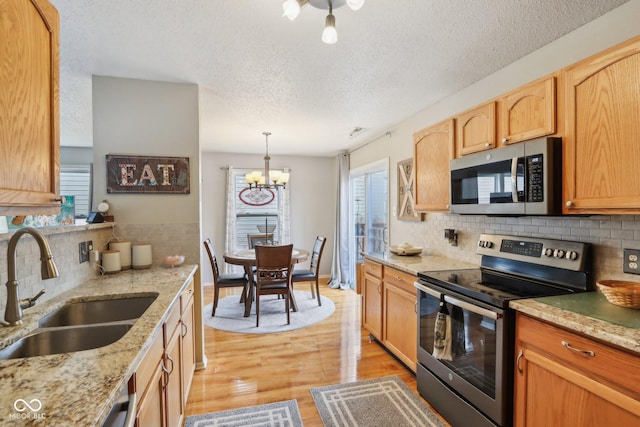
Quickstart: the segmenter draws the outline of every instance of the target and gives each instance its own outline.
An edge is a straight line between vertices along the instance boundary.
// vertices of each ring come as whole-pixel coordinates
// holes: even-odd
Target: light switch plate
[[[626,273],[636,274],[640,275],[640,250],[636,249],[624,249],[623,270]]]

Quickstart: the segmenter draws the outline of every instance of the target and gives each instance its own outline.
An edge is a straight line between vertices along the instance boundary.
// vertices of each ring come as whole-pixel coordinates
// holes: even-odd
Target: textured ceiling
[[[339,39],[336,45],[324,45],[320,39],[326,12],[306,5],[294,22],[282,17],[282,0],[51,0],[61,14],[61,145],[76,146],[91,145],[91,75],[99,75],[198,84],[201,88],[201,140],[205,151],[260,153],[264,151],[263,130],[271,131],[270,150],[274,154],[326,156],[358,145],[385,132],[391,126],[447,96],[458,91],[622,4],[624,0],[368,0],[358,12],[345,7],[334,10]],[[366,129],[353,139],[349,134],[356,126]]]

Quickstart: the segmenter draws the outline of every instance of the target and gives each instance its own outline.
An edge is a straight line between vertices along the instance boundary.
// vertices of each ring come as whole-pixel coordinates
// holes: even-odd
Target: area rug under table
[[[185,427],[302,427],[303,425],[296,399],[286,401],[212,413],[190,416],[186,417]]]
[[[256,328],[255,301],[252,305],[250,317],[244,317],[244,304],[239,303],[239,295],[234,295],[219,299],[215,315],[211,316],[212,302],[203,308],[203,319],[206,326],[225,331],[255,334],[273,333],[284,332],[302,328],[315,324],[331,316],[335,310],[335,305],[331,299],[321,295],[322,306],[319,306],[316,298],[311,296],[310,292],[294,290],[299,311],[290,313],[291,322],[288,326],[284,299],[278,299],[276,295],[265,295],[260,297],[260,326]]]
[[[382,427],[400,427],[405,426],[428,427],[442,427],[446,426],[437,415],[433,413],[427,405],[397,376],[391,376],[382,378],[316,388],[310,390],[325,427],[367,427],[371,426]]]

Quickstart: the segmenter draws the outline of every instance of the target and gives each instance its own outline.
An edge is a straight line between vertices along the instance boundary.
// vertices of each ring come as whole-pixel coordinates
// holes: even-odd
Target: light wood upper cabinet
[[[414,133],[415,188],[415,211],[448,211],[450,202],[450,160],[454,158],[454,120],[450,119]]]
[[[571,427],[579,425],[607,426],[611,425],[640,426],[640,370],[636,369],[640,361],[640,356],[601,343],[583,336],[517,313],[514,407],[514,427],[556,426],[561,427]]]
[[[463,113],[456,117],[456,151],[458,156],[465,155],[482,151],[496,147],[496,101],[491,101]]]
[[[57,10],[46,0],[0,0],[0,89],[0,168],[0,214],[57,213],[59,208],[59,149],[59,19]]]
[[[503,96],[500,101],[500,116],[501,128],[500,139],[502,144],[510,144],[534,138],[552,134],[556,132],[556,80],[554,76],[550,76],[521,87]]]
[[[566,131],[563,157],[564,175],[563,190],[565,197],[564,213],[611,213],[615,214],[630,213],[640,213],[640,181],[637,177],[637,169],[640,164],[640,38],[636,38],[582,61],[564,70],[566,106]]]

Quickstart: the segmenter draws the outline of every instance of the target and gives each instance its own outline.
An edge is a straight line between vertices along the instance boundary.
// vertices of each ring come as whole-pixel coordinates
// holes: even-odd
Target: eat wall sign
[[[132,156],[124,155],[106,155],[107,173],[107,193],[148,193],[152,194],[161,193],[190,194],[189,163],[189,157]]]

